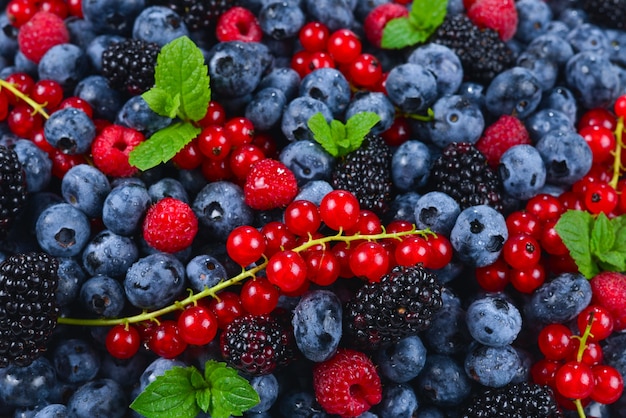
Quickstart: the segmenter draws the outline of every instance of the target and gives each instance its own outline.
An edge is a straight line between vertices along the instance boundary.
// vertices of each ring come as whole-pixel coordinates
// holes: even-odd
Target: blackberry
[[[504,70],[513,66],[516,58],[514,53],[508,45],[501,40],[497,32],[489,28],[482,29],[477,26],[468,18],[466,14],[461,14],[448,15],[430,38],[430,42],[440,44],[448,47],[456,53],[462,64],[466,81],[472,81],[487,85],[498,74]]]
[[[102,56],[102,73],[107,79],[110,86],[114,89],[127,92],[134,96],[143,93],[154,85],[154,73],[157,59],[160,49],[158,44],[138,39],[127,39],[121,42],[112,44],[103,51]]]
[[[555,418],[563,416],[555,400],[552,390],[547,386],[526,382],[510,384],[500,388],[489,389],[474,397],[464,411],[461,418],[496,418],[500,417],[513,418]]]
[[[4,238],[24,205],[27,193],[26,177],[22,165],[19,160],[17,154],[13,149],[0,145],[0,238]]]
[[[285,366],[294,359],[295,352],[294,347],[293,332],[285,314],[277,311],[271,314],[261,315],[254,315],[248,314],[234,319],[222,333],[220,337],[220,345],[222,355],[229,365],[249,375],[254,376],[269,374],[278,368]]]
[[[606,27],[622,30],[626,28],[626,0],[584,0],[582,3],[582,8],[588,15],[590,22]]]
[[[363,350],[375,350],[397,341],[407,336],[416,334],[428,328],[434,313],[442,307],[442,288],[435,275],[429,272],[420,265],[411,267],[399,266],[394,267],[391,272],[383,277],[380,282],[367,283],[361,287],[353,298],[349,300],[344,311],[344,331],[347,337],[343,340],[350,342],[355,348]]]
[[[502,181],[495,171],[489,166],[486,158],[472,143],[462,142],[455,142],[446,146],[439,157],[434,162],[430,172],[428,190],[442,192],[454,198],[459,204],[462,210],[474,205],[486,204],[499,211],[503,211],[502,186]]]
[[[168,7],[181,16],[189,30],[194,31],[206,29],[213,27],[221,15],[226,11],[235,6],[239,5],[239,2],[235,0],[147,0],[148,5],[158,5]]]
[[[379,135],[369,134],[365,138],[361,146],[356,150],[349,153],[338,162],[333,172],[331,185],[336,189],[348,190],[356,196],[362,209],[370,210],[379,215],[384,214],[388,208],[392,197],[391,165],[392,155],[390,148]]]
[[[11,255],[0,264],[0,367],[5,367],[11,363],[21,367],[29,365],[46,349],[46,344],[56,325],[58,310],[55,294],[58,278],[57,274],[58,264],[57,259],[43,252],[34,252]]]

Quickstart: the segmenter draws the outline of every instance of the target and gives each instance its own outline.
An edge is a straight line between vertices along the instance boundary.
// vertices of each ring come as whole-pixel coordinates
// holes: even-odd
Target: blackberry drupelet
[[[379,135],[369,134],[358,149],[348,154],[338,161],[332,175],[332,187],[349,191],[356,196],[362,209],[370,210],[381,216],[387,210],[392,198],[392,190],[391,167],[392,153],[389,147]]]
[[[22,165],[19,160],[17,154],[13,149],[0,145],[0,239],[4,238],[21,210],[25,203],[27,192],[26,177]]]
[[[371,351],[390,344],[410,335],[414,335],[430,327],[432,316],[442,307],[442,288],[435,276],[420,265],[412,267],[397,266],[379,282],[367,283],[361,287],[353,298],[349,300],[344,311],[344,331],[346,336],[344,340],[358,349]]]
[[[294,359],[295,349],[292,330],[285,313],[275,312],[264,315],[254,315],[248,314],[237,318],[220,334],[220,345],[222,356],[229,365],[246,374],[253,376],[269,374],[281,367],[286,365]]]
[[[5,367],[11,363],[21,367],[29,365],[46,350],[46,344],[56,325],[58,310],[55,294],[58,278],[57,274],[58,264],[57,259],[43,252],[34,252],[11,255],[0,264],[0,367]]]
[[[117,90],[124,91],[134,95],[143,93],[154,85],[154,74],[157,58],[160,51],[158,44],[137,39],[127,39],[121,42],[112,44],[103,51],[102,56],[102,73],[107,79],[111,87]]]
[[[461,13],[448,16],[431,37],[429,42],[440,44],[448,47],[456,53],[462,64],[466,81],[472,81],[487,85],[498,74],[515,64],[515,53],[500,38],[496,31],[488,28],[480,30],[465,14]]]
[[[552,391],[549,387],[529,382],[510,384],[500,388],[489,389],[473,398],[462,414],[462,418],[496,418],[500,417],[513,418],[558,418],[564,416],[557,405]]]
[[[626,29],[626,0],[584,0],[582,3],[582,8],[588,15],[590,22],[594,23],[594,24],[621,30]]]
[[[194,31],[206,29],[213,27],[221,15],[226,11],[235,6],[239,5],[238,0],[148,0],[146,5],[158,5],[168,7],[181,16],[189,30]]]
[[[434,162],[430,173],[428,187],[429,191],[437,191],[445,193],[455,199],[459,204],[462,210],[474,205],[486,204],[499,211],[503,211],[502,186],[502,181],[494,170],[488,166],[487,158],[472,144],[465,142],[455,142],[446,146],[439,157]]]

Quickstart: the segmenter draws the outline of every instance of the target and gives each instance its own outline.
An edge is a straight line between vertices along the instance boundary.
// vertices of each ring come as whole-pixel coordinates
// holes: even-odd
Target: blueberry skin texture
[[[66,382],[73,383],[84,383],[95,378],[100,368],[101,363],[100,354],[93,346],[83,339],[76,338],[72,338],[61,341],[55,348],[53,354],[53,364],[58,378]]]
[[[404,112],[411,113],[419,113],[423,112],[437,100],[437,82],[435,77],[432,72],[428,70],[423,66],[417,64],[405,63],[397,66],[389,71],[386,83],[386,88],[389,99]]]
[[[288,103],[281,121],[281,130],[288,141],[307,140],[314,140],[313,134],[307,124],[310,117],[319,112],[323,115],[328,124],[334,119],[331,111],[327,105],[322,101],[309,96],[298,97]]]
[[[93,218],[100,217],[105,199],[111,189],[107,176],[95,167],[87,164],[79,164],[69,169],[63,177],[61,181],[61,193],[65,201],[85,213],[88,217]]]
[[[564,323],[572,319],[577,315],[589,304],[592,295],[590,283],[583,275],[576,273],[563,273],[551,281],[544,284],[534,291],[530,299],[526,304],[524,308],[525,313],[532,318],[542,323]]]
[[[442,309],[433,318],[430,327],[423,334],[423,339],[430,353],[434,353],[446,355],[453,355],[466,352],[472,340],[472,338],[467,329],[466,316],[466,312],[461,305],[461,300],[448,289],[444,287],[442,294],[443,304]]]
[[[279,88],[284,94],[287,101],[291,101],[298,96],[299,87],[301,79],[298,73],[290,67],[278,67],[272,69],[269,73],[263,76],[259,83],[257,89],[263,89],[269,87]]]
[[[43,250],[54,256],[65,257],[71,257],[79,255],[89,240],[91,230],[89,220],[83,212],[66,203],[57,203],[46,208],[39,216],[36,223],[36,234],[38,243]]]
[[[578,112],[578,103],[572,92],[569,88],[562,86],[557,86],[552,89],[544,93],[543,97],[538,109],[540,110],[545,109],[550,109],[562,112],[568,117],[571,122],[572,126],[576,124]]]
[[[480,109],[474,102],[460,95],[448,95],[440,98],[433,104],[434,119],[426,124],[430,140],[438,147],[443,148],[453,142],[463,142],[476,143],[481,136],[485,127],[485,123],[483,115]]]
[[[169,177],[164,177],[149,186],[148,193],[153,204],[166,197],[172,197],[189,204],[189,196],[183,185],[179,180]]]
[[[492,207],[485,205],[467,207],[460,213],[450,233],[450,241],[460,260],[471,266],[482,267],[491,264],[496,261],[500,254],[504,243],[508,238],[508,231],[504,216]]]
[[[300,29],[306,23],[306,17],[299,5],[283,1],[268,2],[262,7],[257,16],[258,21],[263,33],[274,39],[280,40],[292,38],[297,35]]]
[[[315,362],[321,362],[327,360],[335,354],[342,335],[342,308],[340,300],[333,292],[326,290],[314,290],[303,295],[293,312],[292,322],[295,341],[301,353],[308,359]]]
[[[374,359],[380,374],[391,381],[397,383],[405,383],[415,378],[423,368],[425,364],[427,351],[419,336],[415,335],[406,337],[394,343],[390,346],[376,352]]]
[[[567,61],[574,53],[572,46],[565,38],[554,33],[545,33],[534,38],[526,47],[525,52],[533,55],[539,58],[545,58],[555,63],[559,68],[567,62]]]
[[[608,54],[611,47],[609,39],[604,30],[593,24],[589,23],[584,23],[572,29],[565,38],[565,39],[572,47],[575,52],[588,51],[595,51],[604,54]]]
[[[227,271],[217,258],[207,254],[202,254],[194,257],[186,264],[185,268],[187,279],[191,288],[196,292],[200,292],[206,288],[211,288],[216,285],[221,281],[228,279]]]
[[[553,184],[559,186],[571,186],[587,174],[591,168],[593,156],[589,146],[581,135],[574,131],[551,131],[545,135],[536,143],[535,147],[543,159],[546,170],[546,183]]]
[[[35,193],[44,191],[50,183],[52,176],[52,162],[48,154],[31,141],[26,139],[18,139],[15,143],[13,148],[16,153],[24,171],[28,193]]]
[[[96,135],[96,129],[92,120],[84,111],[71,107],[55,111],[44,124],[44,134],[48,142],[53,146],[62,150],[64,153],[73,155],[78,154],[82,154],[90,150],[91,145]]]
[[[537,143],[543,136],[552,131],[560,131],[571,132],[575,130],[572,120],[567,115],[561,111],[549,108],[536,111],[523,122],[533,143]]]
[[[39,357],[33,361],[30,365],[23,367],[11,365],[0,369],[0,399],[6,406],[21,407],[33,406],[43,403],[51,397],[52,388],[57,384],[57,380],[53,366],[47,358],[43,357]]]
[[[152,358],[144,353],[139,352],[134,356],[128,359],[118,359],[112,356],[108,352],[102,354],[102,357],[99,377],[112,379],[128,390],[134,388],[138,385],[139,378]]]
[[[418,409],[418,402],[416,394],[412,387],[406,384],[397,384],[387,386],[384,388],[381,402],[375,408],[380,418],[412,418]]]
[[[517,337],[522,328],[522,319],[519,310],[511,303],[505,299],[496,295],[490,295],[485,297],[478,299],[471,303],[467,309],[466,315],[467,321],[467,327],[472,337],[481,344],[493,347],[500,347],[511,344]]]
[[[304,0],[304,10],[306,10],[309,16],[309,20],[324,22],[331,33],[339,29],[352,27],[355,21],[352,4],[349,0]]]
[[[537,79],[542,90],[545,91],[552,89],[556,84],[559,73],[559,67],[555,62],[545,58],[539,57],[525,51],[523,51],[517,56],[516,63],[517,66],[530,70]]]
[[[371,129],[369,133],[380,134],[390,128],[394,121],[395,115],[395,110],[393,104],[384,93],[364,91],[355,93],[347,107],[344,119],[347,120],[356,113],[367,112],[372,112],[377,114],[380,119]]]
[[[302,80],[300,84],[299,91],[300,96],[307,96],[321,101],[327,105],[334,118],[338,119],[342,116],[350,102],[351,92],[349,83],[343,74],[338,70],[334,68],[319,68],[306,75]]]
[[[584,108],[591,109],[597,107],[609,107],[621,92],[621,83],[616,66],[610,61],[606,55],[595,51],[583,51],[576,54],[569,59],[565,66],[565,77],[567,84],[575,94],[578,94],[580,103]]]
[[[433,161],[432,153],[427,145],[420,141],[416,140],[407,140],[397,147],[393,153],[391,166],[392,182],[402,192],[417,190],[426,185],[428,180]]]
[[[109,318],[116,317],[122,312],[125,302],[124,290],[120,282],[110,277],[102,275],[97,275],[87,280],[81,287],[79,295],[79,300],[86,311],[95,316]]]
[[[168,126],[171,122],[171,118],[157,114],[151,109],[141,95],[136,95],[127,100],[121,107],[115,118],[116,123],[139,131],[148,136],[157,131]]]
[[[86,383],[79,387],[72,395],[68,401],[67,407],[70,412],[70,416],[78,418],[90,418],[100,416],[110,418],[123,418],[128,408],[127,397],[123,388],[116,382],[110,379],[104,379],[100,378]]]
[[[330,181],[335,160],[335,158],[325,151],[321,145],[314,141],[305,139],[288,143],[282,150],[279,156],[279,160],[289,168],[294,174],[298,182],[298,186],[302,186],[309,182],[319,180]]]
[[[38,69],[39,79],[50,79],[58,82],[66,93],[72,92],[78,82],[87,76],[89,72],[89,62],[86,54],[83,49],[76,45],[67,43],[53,46],[44,55],[41,59],[38,65]]]
[[[116,278],[123,277],[128,269],[139,257],[139,252],[134,240],[130,238],[116,234],[106,229],[96,234],[87,244],[82,253],[82,264],[86,271],[91,275],[104,275]]]
[[[266,412],[271,408],[278,398],[279,390],[279,382],[273,374],[267,374],[250,378],[249,383],[259,396],[260,402],[246,411],[246,413],[255,414]]]
[[[503,182],[503,187],[506,193],[517,199],[526,200],[538,194],[545,184],[546,178],[546,169],[542,158],[539,152],[531,145],[520,144],[509,148],[501,157],[498,169],[499,174]]]
[[[539,0],[521,0],[516,3],[516,8],[518,16],[518,27],[514,36],[516,40],[518,40],[523,43],[529,43],[535,38],[546,32],[547,24],[552,20],[553,16],[552,11],[547,3]]]
[[[68,418],[68,412],[67,407],[63,404],[49,404],[44,407],[37,412],[32,418]]]
[[[78,296],[80,289],[86,279],[86,275],[80,264],[73,258],[58,258],[59,266],[57,270],[58,281],[57,282],[57,288],[55,293],[57,305],[61,307],[65,306],[73,302]]]
[[[526,68],[517,66],[506,70],[497,75],[490,83],[485,93],[485,104],[488,111],[494,116],[500,116],[504,114],[511,114],[515,113],[520,120],[522,120],[529,116],[538,106],[542,97],[542,91],[540,83],[536,76],[532,72]]]
[[[145,187],[134,184],[123,184],[112,189],[105,199],[102,211],[102,220],[105,226],[114,233],[125,236],[131,236],[137,231],[145,214],[151,203],[151,199]]]
[[[465,371],[469,377],[484,386],[497,388],[504,386],[512,381],[521,364],[520,358],[514,348],[509,345],[498,347],[492,347],[479,344],[476,344],[467,355],[464,363]]]
[[[303,185],[300,189],[294,200],[307,200],[312,202],[319,206],[324,196],[333,190],[333,188],[327,181],[321,180],[313,180]]]
[[[209,57],[207,63],[209,75],[211,79],[211,88],[214,93],[225,98],[242,97],[254,92],[257,87],[268,64],[269,51],[264,44],[236,41],[220,42],[209,51]]]
[[[459,204],[451,197],[443,192],[433,191],[422,195],[416,203],[414,213],[416,226],[421,229],[429,228],[434,232],[443,234],[449,236],[452,229],[461,211]]]
[[[134,306],[143,309],[152,310],[159,309],[172,303],[185,289],[185,267],[174,255],[163,253],[154,253],[140,259],[131,266],[126,274],[123,282],[128,301]]]
[[[131,35],[132,26],[134,21],[137,16],[145,7],[145,0],[87,0],[82,3],[82,9],[85,20],[89,21],[97,33],[103,33],[127,36]]]
[[[100,75],[91,75],[79,81],[74,90],[74,96],[81,98],[90,104],[93,110],[94,118],[101,118],[113,121],[124,103],[124,98],[120,92],[114,89],[111,89],[106,78]]]
[[[412,222],[415,204],[421,196],[419,193],[412,191],[401,193],[396,195],[391,202],[388,209],[384,214],[382,218],[384,225],[394,220],[407,220]]]
[[[125,40],[125,37],[113,34],[101,34],[93,38],[87,45],[85,49],[90,63],[93,69],[99,72],[102,70],[102,52],[110,46]]]
[[[258,131],[267,131],[274,127],[280,122],[283,111],[287,103],[286,97],[280,89],[272,87],[267,87],[255,93],[252,99],[246,106],[244,114],[253,124]]]
[[[407,58],[407,62],[421,65],[432,72],[436,79],[437,83],[437,95],[440,97],[446,95],[451,95],[456,93],[463,81],[463,68],[459,57],[449,48],[443,45],[433,43],[429,43],[415,49]]]
[[[460,364],[451,356],[438,354],[428,354],[424,368],[415,381],[415,390],[422,395],[424,399],[437,406],[442,406],[446,407],[460,405],[471,393],[472,386],[469,378]]]
[[[184,36],[189,36],[189,31],[181,16],[168,7],[162,6],[151,6],[142,10],[135,19],[133,24],[132,33],[133,38],[155,43],[162,47],[177,38]]]

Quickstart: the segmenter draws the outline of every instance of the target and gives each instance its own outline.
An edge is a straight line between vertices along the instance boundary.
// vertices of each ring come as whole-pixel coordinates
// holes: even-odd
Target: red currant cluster
[[[10,0],[6,7],[6,13],[8,18],[12,25],[18,28],[31,19],[35,13],[42,11],[52,13],[64,19],[69,16],[74,16],[79,18],[83,17],[81,4],[81,0]]]
[[[562,324],[548,324],[540,331],[538,337],[538,345],[543,357],[531,367],[531,378],[537,383],[547,385],[553,389],[560,404],[566,409],[581,411],[583,407],[592,401],[604,404],[611,404],[621,397],[624,387],[623,376],[613,367],[602,363],[603,354],[600,342],[613,332],[613,319],[608,311],[600,306],[591,304],[577,316],[576,322],[580,335],[574,335],[568,327]]]

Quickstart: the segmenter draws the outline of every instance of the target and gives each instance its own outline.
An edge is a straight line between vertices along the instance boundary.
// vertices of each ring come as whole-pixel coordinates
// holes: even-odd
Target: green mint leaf
[[[598,272],[598,267],[592,258],[590,243],[591,232],[594,220],[591,214],[585,211],[569,210],[562,214],[555,227],[565,246],[567,247],[581,274],[590,279]]]
[[[414,0],[408,17],[402,17],[390,20],[384,27],[381,42],[382,47],[388,49],[399,49],[421,43],[425,42],[435,31],[442,24],[447,12],[447,0]]]
[[[341,121],[333,119],[330,124],[331,135],[337,147],[338,151],[338,156],[345,156],[348,152],[349,142],[346,136],[346,130],[345,126]]]
[[[149,138],[140,144],[131,151],[129,155],[129,163],[143,171],[154,167],[173,158],[184,146],[196,137],[200,133],[201,129],[196,127],[189,123],[182,122],[178,122],[156,132]]]
[[[181,418],[193,418],[197,416],[200,410],[196,402],[196,392],[191,383],[191,377],[194,367],[174,367],[158,377],[144,389],[129,407],[137,412],[149,418],[170,418],[174,416]]]
[[[408,17],[398,17],[387,22],[383,30],[383,35],[381,41],[381,47],[384,49],[400,49],[420,43],[424,42],[427,38],[426,36],[415,28]]]
[[[624,252],[612,251],[608,251],[597,255],[598,263],[603,271],[618,271],[620,272],[626,270],[626,255]]]
[[[198,121],[205,116],[211,96],[208,71],[202,52],[189,37],[183,36],[173,40],[162,47],[157,57],[157,63],[155,69],[155,87],[162,90],[174,99],[178,94],[180,98],[176,116],[186,121]]]
[[[211,407],[212,394],[210,388],[201,389],[196,391],[196,402],[200,409],[204,412],[208,412]]]
[[[380,116],[373,112],[362,112],[352,115],[346,122],[346,135],[352,149],[355,150],[359,148],[367,135],[369,134],[371,130],[380,120]]]
[[[155,86],[142,94],[142,98],[146,101],[149,107],[156,113],[162,116],[172,118],[176,117],[178,111],[180,106],[180,95],[178,94],[171,96],[170,93],[163,89]]]
[[[411,11],[409,15],[409,19],[412,25],[422,32],[427,33],[428,38],[443,22],[447,13],[448,0],[414,0],[411,7]]]
[[[593,255],[599,255],[608,251],[612,248],[615,241],[615,232],[611,223],[605,214],[602,211],[596,218],[591,231],[590,248]]]
[[[193,388],[196,389],[204,389],[208,387],[208,384],[201,373],[195,368],[193,368],[193,369],[190,376],[190,382]]]
[[[626,227],[622,227],[618,229],[617,230],[615,234],[615,241],[611,250],[621,252],[625,254],[626,254]]]
[[[232,415],[239,416],[244,412],[257,404],[260,400],[257,393],[246,379],[238,375],[234,369],[226,367],[225,363],[220,363],[210,360],[205,365],[205,378],[211,387],[211,393],[212,397],[209,412],[212,418],[228,418]]]
[[[316,142],[318,142],[326,152],[335,157],[337,157],[339,152],[336,142],[333,137],[329,123],[327,121],[321,112],[318,112],[310,117],[307,123],[308,128],[310,129]]]

